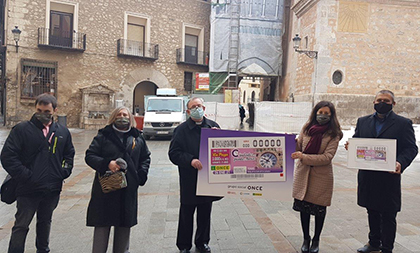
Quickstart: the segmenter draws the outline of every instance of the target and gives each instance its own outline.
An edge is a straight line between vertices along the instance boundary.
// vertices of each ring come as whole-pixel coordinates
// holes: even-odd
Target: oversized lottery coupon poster
[[[242,182],[247,181],[252,182],[256,181],[261,182],[278,182],[285,181],[286,177],[284,165],[285,164],[283,150],[285,143],[285,136],[260,137],[256,136],[254,137],[220,138],[209,138],[208,143],[209,171],[209,183],[219,183]]]
[[[360,138],[349,138],[348,155],[348,167],[350,168],[371,170],[390,171],[395,171],[396,163],[396,139],[382,139]]]
[[[290,157],[291,153],[295,151],[295,135],[222,130],[206,129],[202,129],[200,149],[200,160],[203,164],[203,169],[198,172],[197,195],[216,196],[250,196],[281,200],[291,200],[293,177],[294,161]]]

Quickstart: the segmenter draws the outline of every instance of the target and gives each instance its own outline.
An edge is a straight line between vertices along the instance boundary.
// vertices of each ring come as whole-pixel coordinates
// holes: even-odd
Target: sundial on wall
[[[339,4],[338,27],[338,32],[348,32],[363,33],[367,32],[368,14],[369,5],[366,3],[360,2],[340,1]]]

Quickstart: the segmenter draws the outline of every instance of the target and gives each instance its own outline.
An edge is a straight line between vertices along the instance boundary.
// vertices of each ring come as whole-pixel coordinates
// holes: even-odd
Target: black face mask
[[[375,109],[377,113],[382,114],[386,114],[392,110],[393,106],[392,104],[388,104],[384,102],[379,102],[381,103],[375,103],[374,105],[374,109]]]
[[[117,118],[114,122],[114,124],[118,129],[123,130],[127,130],[129,128],[130,124],[130,120],[127,118]]]
[[[35,113],[35,117],[43,124],[45,125],[49,123],[50,122],[52,118],[52,114],[46,113],[37,113],[39,112]]]
[[[330,120],[330,115],[322,114],[317,114],[316,117],[316,119],[319,124],[319,125],[323,125],[327,124]]]

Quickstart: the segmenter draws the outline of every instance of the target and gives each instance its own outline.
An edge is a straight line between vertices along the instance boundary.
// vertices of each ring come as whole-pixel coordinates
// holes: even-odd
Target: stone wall
[[[295,81],[297,85],[294,85],[292,89],[291,89],[294,95],[311,94],[313,90],[313,83],[315,82],[315,78],[316,62],[305,55],[301,54],[295,53],[296,55],[298,64],[295,69],[296,73]],[[316,44],[315,35],[316,23],[313,21],[317,19],[316,8],[311,8],[298,20],[300,21],[295,23],[295,27],[292,31],[292,35],[299,34],[302,40],[300,50],[314,50],[314,45]],[[308,43],[306,45],[306,38],[308,39]]]
[[[14,44],[13,36],[10,31],[17,24],[22,31],[18,55],[13,46],[8,46],[7,67],[7,90],[6,119],[7,125],[11,126],[22,120],[28,119],[33,111],[34,100],[21,100],[20,95],[20,62],[22,58],[53,61],[58,62],[58,81],[57,96],[59,103],[59,113],[67,115],[67,124],[71,127],[78,127],[81,108],[81,93],[80,88],[100,83],[116,91],[115,99],[122,99],[130,109],[133,105],[133,92],[138,83],[145,81],[153,82],[159,87],[176,88],[178,93],[185,94],[183,85],[184,81],[184,71],[195,72],[204,72],[208,71],[206,67],[176,64],[176,49],[182,47],[182,23],[204,27],[204,52],[209,50],[209,26],[210,6],[209,2],[198,0],[178,0],[174,1],[158,0],[127,1],[113,0],[106,1],[98,0],[68,0],[63,2],[78,3],[78,32],[86,33],[86,51],[82,52],[67,51],[58,49],[42,49],[38,47],[38,28],[46,26],[46,0],[17,0],[9,2],[8,11],[8,45]],[[150,18],[150,43],[159,45],[159,59],[154,61],[137,58],[125,58],[117,56],[117,40],[124,37],[124,14],[127,11],[140,14]]]
[[[366,33],[343,32],[335,31],[336,41],[329,45],[332,60],[329,72],[330,77],[335,70],[341,70],[344,75],[343,83],[337,85],[331,84],[328,88],[328,93],[365,94],[373,94],[380,89],[390,89],[398,96],[420,96],[420,50],[418,44],[420,37],[420,6],[416,7],[400,4],[383,4],[367,1],[353,4],[353,8],[361,8],[359,4],[366,4],[367,8]],[[334,17],[342,4],[342,2],[338,2],[337,8],[333,8],[329,24],[333,27],[340,24],[340,20]]]
[[[293,47],[289,46],[288,52],[287,71],[283,79],[282,91],[288,93],[279,95],[291,101],[292,92],[296,101],[311,101],[315,92],[315,102],[322,99],[331,101],[337,104],[339,115],[345,125],[354,125],[356,118],[373,112],[372,99],[378,90],[387,89],[392,90],[398,99],[395,111],[400,114],[410,118],[416,123],[420,123],[419,115],[420,95],[420,51],[418,44],[420,37],[420,6],[417,1],[362,0],[354,1],[326,0],[321,1],[313,0],[296,0],[293,4],[290,19],[291,35],[299,34],[302,39],[301,49],[305,49],[305,36],[308,36],[309,45],[308,50],[318,50],[318,58],[314,62],[305,55],[294,52]],[[337,69],[343,73],[343,81],[338,84],[333,84],[332,75]],[[311,84],[316,86],[315,90],[309,88]]]

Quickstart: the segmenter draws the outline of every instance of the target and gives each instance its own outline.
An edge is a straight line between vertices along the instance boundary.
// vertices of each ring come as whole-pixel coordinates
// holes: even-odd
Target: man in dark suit
[[[358,138],[372,138],[397,139],[397,147],[396,168],[394,172],[359,170],[358,175],[358,205],[366,208],[368,213],[369,233],[369,242],[363,247],[356,250],[362,253],[375,252],[392,253],[396,232],[396,218],[397,214],[401,209],[401,174],[411,163],[418,153],[412,121],[396,114],[391,110],[396,103],[393,92],[386,90],[380,90],[376,96],[374,102],[375,113],[358,119],[355,133],[353,137]]]
[[[193,224],[193,220],[195,209],[197,209],[197,229],[194,242],[199,252],[212,252],[208,245],[210,238],[210,221],[212,205],[212,201],[216,200],[221,198],[202,196],[196,196],[197,180],[198,170],[202,169],[202,161],[199,160],[199,155],[201,132],[201,128],[221,128],[217,123],[204,117],[205,107],[201,98],[196,97],[189,100],[187,104],[187,112],[191,117],[176,128],[169,149],[169,157],[172,162],[178,166],[180,181],[180,197],[181,203],[180,207],[177,237],[177,246],[180,252],[189,252],[192,246]]]

